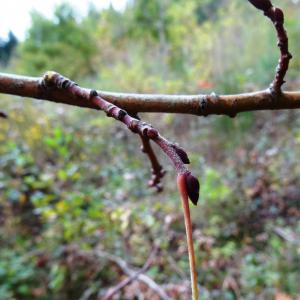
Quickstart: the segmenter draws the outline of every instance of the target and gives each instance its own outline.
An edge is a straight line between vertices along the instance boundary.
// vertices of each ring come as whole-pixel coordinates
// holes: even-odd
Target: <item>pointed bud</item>
[[[180,158],[184,164],[190,164],[190,161],[187,154],[184,149],[179,146],[175,144],[173,144],[171,145],[173,149],[174,149],[176,153]]]
[[[247,0],[258,9],[263,10],[264,12],[269,10],[272,6],[272,5],[271,1],[267,0]]]
[[[198,179],[195,177],[189,172],[188,171],[185,175],[185,179],[187,192],[190,199],[194,205],[198,205],[197,204],[199,198],[199,194],[200,186]]]

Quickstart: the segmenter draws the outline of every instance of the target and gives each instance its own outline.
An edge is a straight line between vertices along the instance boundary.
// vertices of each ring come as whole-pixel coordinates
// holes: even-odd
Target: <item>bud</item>
[[[172,144],[171,146],[175,151],[176,153],[180,158],[184,164],[190,164],[190,161],[187,154],[184,149],[175,144]]]
[[[198,179],[191,174],[191,172],[187,172],[185,175],[185,180],[187,192],[190,199],[194,205],[198,205],[197,204],[199,198],[199,194],[200,186]]]

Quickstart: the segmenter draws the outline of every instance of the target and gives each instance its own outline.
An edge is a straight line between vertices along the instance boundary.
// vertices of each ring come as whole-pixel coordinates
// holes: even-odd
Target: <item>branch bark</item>
[[[262,91],[232,95],[201,94],[197,95],[166,95],[144,94],[131,94],[102,91],[98,91],[99,96],[109,102],[127,111],[131,114],[142,113],[172,113],[189,114],[198,116],[221,115],[226,115],[232,117],[241,112],[266,110],[300,109],[300,91],[294,92],[284,92],[277,94],[271,93],[270,88]],[[66,104],[74,106],[83,107],[100,110],[95,104],[77,95],[72,95],[63,89],[57,90],[44,90],[40,88],[40,84],[44,77],[29,77],[0,73],[0,93],[38,99],[58,103]],[[89,93],[90,89],[85,88],[84,90]]]

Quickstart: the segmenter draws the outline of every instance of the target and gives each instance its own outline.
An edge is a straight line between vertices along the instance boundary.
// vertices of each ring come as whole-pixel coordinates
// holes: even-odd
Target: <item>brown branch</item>
[[[123,123],[134,133],[153,141],[162,149],[172,162],[178,174],[186,175],[190,199],[196,206],[199,196],[199,184],[197,179],[193,176],[191,174],[186,167],[185,164],[189,164],[189,160],[185,151],[177,145],[170,142],[159,134],[159,132],[150,125],[129,115],[126,111],[111,103],[105,100],[98,94],[96,90],[88,90],[80,87],[69,79],[55,72],[47,72],[44,76],[42,80],[40,80],[38,90],[46,94],[49,93],[54,93],[58,91],[64,91],[70,97],[74,96],[83,99],[87,102],[90,102],[103,111],[109,116]]]
[[[278,94],[272,94],[268,88],[262,91],[232,95],[217,95],[213,93],[209,95],[154,95],[115,93],[103,91],[98,91],[98,95],[107,101],[123,109],[132,113],[144,112],[159,113],[175,113],[188,114],[200,116],[219,115],[225,115],[233,117],[238,113],[250,111],[293,109],[300,109],[300,91],[296,92],[285,92]],[[95,104],[75,94],[70,95],[66,90],[60,89],[46,90],[40,88],[40,82],[44,79],[40,77],[35,78],[31,77],[25,77],[8,74],[0,73],[0,93],[32,98],[81,107],[85,107],[93,109],[100,109]],[[87,92],[91,91],[88,89],[83,89]]]
[[[285,83],[284,78],[287,72],[289,66],[289,62],[292,57],[289,51],[288,46],[288,38],[287,33],[284,27],[284,15],[283,11],[279,8],[273,6],[270,0],[247,0],[252,4],[258,9],[262,10],[267,17],[271,20],[275,27],[277,33],[278,41],[278,46],[280,50],[281,55],[279,61],[276,71],[275,77],[270,87],[271,91],[275,93],[281,93],[281,86]]]

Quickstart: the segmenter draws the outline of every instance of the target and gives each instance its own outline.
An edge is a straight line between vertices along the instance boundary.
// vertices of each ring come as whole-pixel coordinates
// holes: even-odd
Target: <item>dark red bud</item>
[[[188,156],[184,149],[175,144],[170,145],[172,146],[172,147],[180,158],[184,164],[190,164],[190,161]]]
[[[267,0],[247,0],[258,9],[263,10],[265,12],[269,10],[272,6],[272,5],[271,1]]]
[[[197,204],[199,198],[199,194],[200,186],[198,179],[195,177],[189,172],[185,174],[185,179],[187,191],[189,198],[194,205],[198,205]]]

